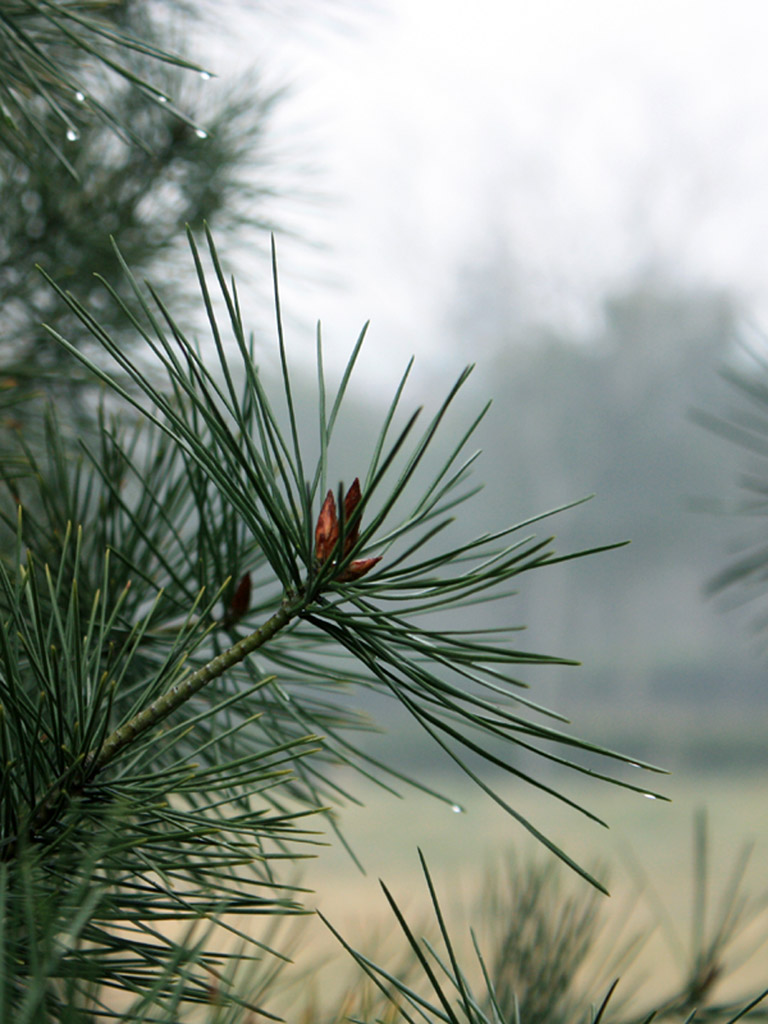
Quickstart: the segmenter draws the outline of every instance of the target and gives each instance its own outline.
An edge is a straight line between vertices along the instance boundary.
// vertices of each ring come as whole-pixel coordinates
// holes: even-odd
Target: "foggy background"
[[[291,87],[274,120],[275,151],[295,174],[297,190],[275,198],[275,220],[288,228],[278,239],[282,297],[294,363],[312,373],[315,319],[321,319],[330,368],[338,374],[364,321],[373,320],[358,378],[356,427],[342,459],[345,480],[368,458],[364,444],[411,354],[418,357],[410,404],[438,402],[466,362],[478,363],[463,405],[468,422],[489,395],[495,402],[475,441],[484,452],[475,473],[487,488],[473,504],[471,529],[494,529],[593,493],[593,500],[535,528],[540,537],[554,532],[562,552],[630,539],[632,546],[522,577],[519,596],[492,611],[493,624],[527,624],[522,647],[582,660],[583,668],[542,668],[531,678],[534,699],[570,715],[580,733],[674,768],[766,767],[763,643],[752,625],[760,610],[704,596],[705,585],[759,534],[760,524],[733,515],[747,455],[693,422],[692,409],[723,414],[743,400],[717,376],[720,366],[743,363],[742,345],[761,346],[768,309],[768,66],[764,58],[768,8],[757,2],[645,2],[439,3],[432,0],[381,0],[376,3],[260,6],[253,16],[235,4],[236,24],[217,41],[208,64],[220,78],[256,63],[269,83]],[[260,326],[270,350],[269,264],[261,249],[236,272],[250,276],[250,292],[241,287],[247,320]]]

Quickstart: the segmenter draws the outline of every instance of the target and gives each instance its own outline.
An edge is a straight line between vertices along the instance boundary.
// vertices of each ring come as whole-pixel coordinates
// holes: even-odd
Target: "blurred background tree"
[[[184,2],[152,3],[120,0],[95,7],[96,29],[90,31],[90,4],[7,4],[3,17],[6,49],[0,55],[6,118],[0,151],[0,201],[5,212],[0,230],[0,300],[4,314],[1,346],[4,374],[15,382],[14,397],[42,387],[58,401],[75,396],[82,381],[62,352],[42,337],[43,321],[71,336],[83,333],[42,280],[36,264],[87,290],[86,300],[112,332],[126,327],[116,306],[107,302],[94,273],[117,280],[118,263],[109,237],[119,238],[123,254],[140,278],[172,264],[187,225],[199,230],[205,222],[235,238],[241,228],[251,229],[251,246],[277,228],[270,200],[281,191],[281,177],[274,161],[269,121],[280,95],[263,87],[256,71],[211,90],[211,75],[203,68],[174,55],[158,61],[170,36],[182,35],[185,18],[216,18],[215,13]],[[165,278],[179,305],[185,284],[173,274]],[[69,409],[81,415],[85,408],[78,399]],[[20,47],[14,32],[29,40],[27,49]]]

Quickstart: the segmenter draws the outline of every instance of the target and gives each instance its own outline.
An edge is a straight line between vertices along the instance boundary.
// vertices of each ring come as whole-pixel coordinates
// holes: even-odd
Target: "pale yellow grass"
[[[590,785],[586,800],[588,807],[609,823],[609,831],[597,826],[550,797],[520,785],[504,785],[504,798],[581,863],[591,867],[598,860],[609,866],[611,897],[605,901],[605,916],[610,930],[657,924],[656,932],[629,976],[644,977],[643,999],[662,998],[673,987],[690,944],[692,884],[692,843],[694,811],[704,806],[708,813],[713,904],[708,911],[713,914],[732,866],[747,840],[754,840],[755,846],[747,877],[747,887],[756,894],[768,892],[768,796],[763,775],[740,777],[661,777],[634,772],[630,781],[662,791],[673,800],[669,804],[604,784]],[[392,953],[401,947],[395,939],[396,926],[377,881],[382,878],[415,924],[426,920],[426,893],[416,851],[421,847],[459,938],[468,937],[468,926],[486,867],[506,856],[512,847],[523,861],[527,855],[547,856],[526,833],[487,797],[465,782],[442,783],[453,800],[465,806],[465,813],[454,813],[448,805],[414,792],[402,801],[373,788],[365,791],[366,806],[345,809],[340,817],[344,832],[368,872],[364,877],[336,841],[305,867],[302,880],[317,893],[309,902],[320,909],[356,948]],[[300,983],[303,995],[313,989],[325,1006],[333,1005],[338,987],[353,975],[337,944],[318,920],[309,922],[293,974],[297,978],[320,957],[333,954],[334,959]],[[764,947],[741,968],[732,972],[717,996],[737,995],[761,985],[768,988],[768,945]],[[639,874],[647,878],[647,892],[638,898]],[[761,935],[768,929],[764,918]]]

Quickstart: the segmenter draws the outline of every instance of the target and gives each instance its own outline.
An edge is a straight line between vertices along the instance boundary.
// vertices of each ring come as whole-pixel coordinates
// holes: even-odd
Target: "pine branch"
[[[172,687],[108,736],[99,749],[91,752],[85,762],[85,773],[88,778],[105,768],[119,755],[121,751],[148,730],[152,728],[187,701],[210,681],[222,675],[268,642],[300,612],[303,600],[285,600],[274,615],[262,626]]]
[[[278,413],[256,368],[234,285],[229,283],[210,233],[208,250],[241,367],[235,374],[197,244],[190,232],[189,243],[221,373],[216,378],[209,361],[187,337],[160,293],[152,285],[142,288],[117,250],[133,298],[130,304],[113,285],[105,282],[108,294],[148,345],[167,376],[168,390],[152,382],[122,346],[77,298],[51,281],[58,294],[119,367],[131,390],[54,330],[50,331],[62,346],[117,394],[148,416],[150,429],[161,432],[256,544],[267,566],[286,595],[301,595],[291,613],[314,628],[319,652],[322,638],[350,653],[370,685],[392,694],[438,744],[504,808],[573,868],[591,877],[493,792],[457,751],[463,747],[489,763],[580,806],[516,768],[507,752],[514,744],[595,777],[610,778],[550,753],[551,743],[637,765],[638,761],[521,717],[513,705],[532,706],[515,694],[519,682],[508,674],[511,665],[568,663],[565,659],[529,652],[470,630],[460,638],[420,624],[420,616],[506,596],[505,585],[522,574],[616,545],[561,556],[552,551],[549,539],[513,538],[527,523],[440,550],[432,544],[450,523],[454,511],[477,491],[464,488],[472,458],[460,462],[462,449],[482,416],[478,416],[423,483],[419,477],[470,370],[466,369],[420,433],[417,410],[389,440],[403,388],[398,388],[368,466],[356,471],[366,484],[323,494],[328,454],[338,416],[340,397],[326,403],[324,376],[320,370],[320,454],[313,469],[305,460],[278,303],[278,330],[284,415]],[[361,342],[357,344],[339,388],[343,394]],[[611,777],[614,783],[647,794],[645,789]],[[136,709],[152,723],[158,710]],[[208,530],[208,518],[200,513],[195,520]],[[414,557],[429,544],[429,557]],[[260,647],[268,658],[274,642]]]
[[[43,832],[59,812],[63,800],[71,801],[128,747],[186,702],[206,685],[238,664],[269,641],[299,613],[303,602],[297,599],[284,601],[278,611],[262,626],[207,663],[172,686],[154,701],[108,735],[100,745],[70,765],[65,775],[54,781],[43,798],[34,809],[27,823],[21,827],[19,834],[28,837]],[[3,859],[13,858],[17,854],[19,839],[5,844]]]
[[[182,121],[194,125],[189,117],[176,108],[167,93],[152,82],[146,66],[166,64],[211,77],[200,66],[156,44],[145,24],[143,35],[117,23],[127,5],[95,5],[90,2],[55,2],[51,0],[4,0],[0,5],[0,99],[3,113],[0,119],[0,146],[34,164],[37,145],[48,151],[74,178],[78,175],[64,148],[78,141],[85,124],[97,117],[110,125],[122,138],[140,142],[130,121],[122,119],[104,99],[104,75],[116,77],[140,92],[145,99]]]

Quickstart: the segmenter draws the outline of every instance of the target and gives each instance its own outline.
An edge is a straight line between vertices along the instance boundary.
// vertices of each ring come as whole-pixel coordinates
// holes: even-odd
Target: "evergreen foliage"
[[[722,370],[723,377],[734,389],[739,401],[732,404],[728,414],[715,415],[707,409],[697,409],[694,414],[699,423],[738,446],[751,460],[748,468],[740,474],[741,500],[730,509],[737,512],[748,525],[749,530],[740,541],[738,553],[731,561],[710,583],[710,590],[715,593],[728,592],[735,602],[753,602],[759,606],[764,602],[768,577],[768,554],[760,527],[766,510],[765,458],[768,453],[768,390],[764,352],[755,347],[742,352],[741,366],[731,365]],[[762,634],[768,622],[765,611],[761,609],[754,620],[757,630]]]
[[[233,238],[245,227],[258,239],[273,226],[268,202],[278,189],[266,136],[277,93],[267,92],[253,75],[213,91],[209,75],[189,74],[194,65],[165,53],[145,3],[30,3],[2,4],[9,38],[4,50],[0,40],[0,67],[17,63],[33,77],[27,89],[15,84],[22,73],[5,79],[5,92],[16,101],[14,123],[25,146],[0,145],[0,200],[5,213],[0,231],[0,300],[5,314],[1,349],[5,374],[15,382],[15,392],[43,387],[59,401],[74,399],[70,415],[79,413],[82,382],[75,365],[43,336],[41,323],[55,326],[79,342],[78,325],[35,270],[36,263],[55,272],[61,281],[78,282],[81,297],[124,346],[132,345],[132,334],[116,305],[105,301],[94,273],[116,278],[118,263],[109,236],[119,238],[123,254],[140,277],[160,271],[178,257],[185,224],[200,228],[205,221]],[[22,21],[29,46],[40,58],[30,69],[9,26]],[[175,286],[177,305],[187,296],[184,280],[162,273]],[[46,55],[64,46],[68,60],[52,56],[58,74],[49,70]],[[203,111],[204,129],[183,112],[189,108]],[[40,40],[40,18],[49,26]],[[37,16],[22,17],[27,8]],[[28,130],[32,118],[38,131]]]
[[[454,543],[450,525],[473,504],[482,514],[470,442],[488,407],[461,421],[453,417],[468,368],[433,411],[406,410],[407,366],[370,451],[338,482],[331,469],[341,412],[364,337],[364,329],[336,386],[327,380],[318,330],[316,427],[310,438],[300,428],[272,251],[280,377],[276,387],[263,377],[236,290],[204,220],[210,215],[231,231],[244,217],[227,213],[245,158],[257,149],[268,100],[251,108],[246,129],[225,105],[206,140],[170,106],[171,87],[146,71],[147,61],[196,68],[157,46],[142,5],[12,0],[0,3],[6,102],[0,184],[13,211],[6,224],[4,294],[9,310],[3,344],[16,353],[2,392],[10,417],[25,398],[2,468],[0,606],[0,1019],[11,1021],[246,1021],[276,1017],[270,1005],[282,952],[264,924],[303,914],[302,895],[286,874],[337,823],[333,806],[345,798],[342,767],[387,785],[424,782],[371,758],[355,740],[367,720],[350,706],[350,693],[365,687],[390,696],[491,798],[597,890],[603,885],[510,805],[496,784],[501,771],[595,817],[516,758],[519,751],[647,795],[610,769],[617,762],[659,771],[569,734],[560,717],[527,698],[519,671],[563,660],[521,649],[510,630],[459,629],[442,617],[473,604],[508,599],[519,577],[595,551],[560,553],[530,530],[553,512]],[[444,953],[422,948],[393,897],[389,904],[433,993],[427,997],[354,951],[405,1020],[499,1022],[521,1019],[521,993],[511,993],[505,958],[490,969],[478,947],[482,995],[466,979],[425,863],[425,877]],[[186,324],[192,292],[206,333],[198,344]],[[559,1019],[536,1002],[532,989],[524,1019]],[[171,237],[188,220],[186,264]],[[116,91],[101,92],[100,67],[119,79]],[[570,935],[554,967],[569,975]],[[55,163],[69,175],[67,188],[53,188]],[[72,133],[73,152],[56,142],[57,127]],[[572,930],[589,932],[591,904]],[[46,385],[47,400],[21,385]],[[156,276],[161,255],[175,269]],[[390,1012],[374,1005],[369,1021]]]

